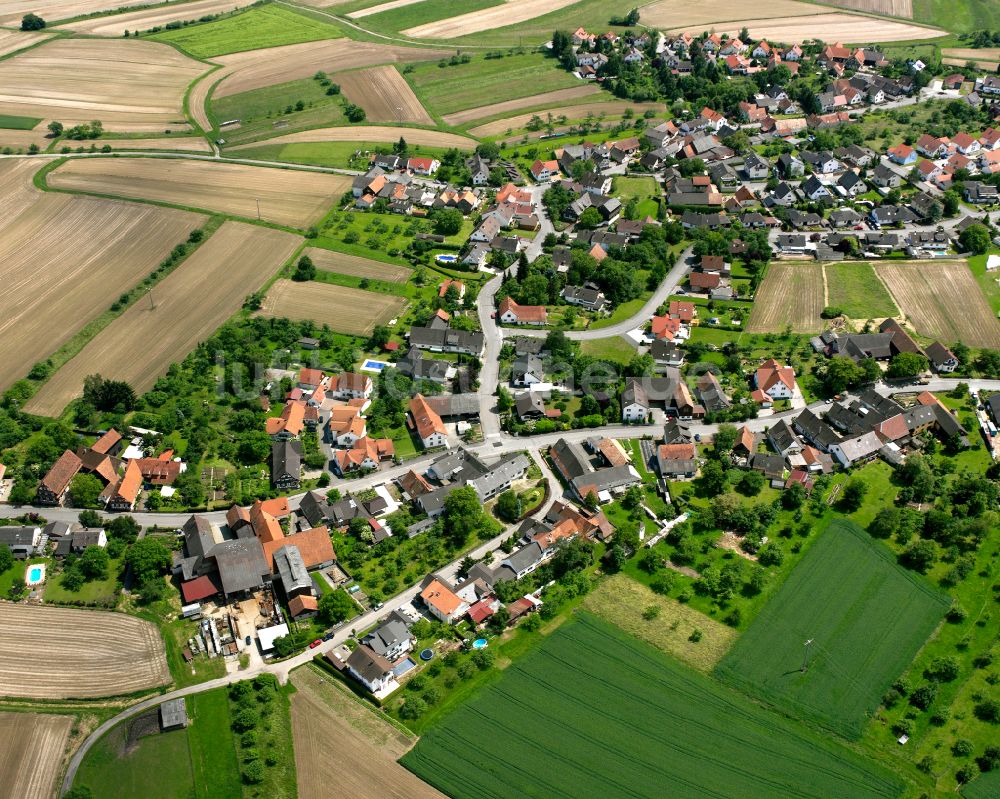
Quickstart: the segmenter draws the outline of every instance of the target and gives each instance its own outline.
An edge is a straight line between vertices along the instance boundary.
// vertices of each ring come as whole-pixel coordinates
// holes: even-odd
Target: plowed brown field
[[[343,73],[336,76],[345,97],[352,102],[364,108],[368,119],[373,122],[389,122],[433,125],[434,121],[421,104],[413,91],[394,66],[387,65]]]
[[[319,282],[296,282],[289,280],[278,280],[271,287],[259,313],[264,316],[325,324],[336,331],[351,335],[364,336],[370,335],[375,326],[385,323],[400,313],[407,304],[404,298],[397,296]]]
[[[748,332],[779,332],[789,325],[794,333],[819,333],[823,328],[823,321],[819,316],[825,305],[824,277],[822,267],[812,263],[781,263],[773,262],[768,266],[765,279],[756,294],[751,315],[747,328]]]
[[[0,712],[0,739],[4,744],[0,749],[0,783],[3,787],[4,795],[18,799],[51,799],[62,763],[67,741],[74,719],[70,716],[14,712]]]

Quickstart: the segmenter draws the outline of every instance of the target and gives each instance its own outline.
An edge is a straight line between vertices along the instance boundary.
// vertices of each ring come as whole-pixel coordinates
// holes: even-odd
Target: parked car
[[[248,636],[245,637],[245,645],[249,647],[252,643],[252,637],[248,635]]]
[[[322,640],[321,639],[317,639],[310,643],[309,648],[315,648],[319,646],[322,642]]]
[[[322,639],[323,641],[327,641],[331,640],[334,636],[334,632],[330,632],[325,635],[324,635]]]

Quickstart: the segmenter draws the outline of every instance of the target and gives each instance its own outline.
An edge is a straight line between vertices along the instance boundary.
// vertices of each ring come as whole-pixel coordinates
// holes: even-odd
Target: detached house
[[[409,408],[413,423],[425,449],[448,446],[447,430],[440,416],[432,410],[426,399],[421,394],[417,394],[411,399]]]
[[[498,311],[498,318],[503,324],[512,325],[545,325],[547,321],[547,312],[544,306],[534,306],[520,305],[508,296],[500,304]]]
[[[754,375],[754,388],[773,400],[784,399],[791,399],[796,390],[795,374],[792,367],[780,365],[775,359],[768,359],[756,371]]]

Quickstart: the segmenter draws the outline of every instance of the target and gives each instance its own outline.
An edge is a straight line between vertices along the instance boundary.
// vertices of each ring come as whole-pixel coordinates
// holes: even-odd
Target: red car
[[[319,646],[322,642],[321,638],[315,640],[309,644],[309,648],[315,648]]]

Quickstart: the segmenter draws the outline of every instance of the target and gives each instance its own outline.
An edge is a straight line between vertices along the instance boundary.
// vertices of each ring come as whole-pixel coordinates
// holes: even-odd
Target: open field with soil
[[[795,42],[803,41],[814,37],[821,31],[825,40],[858,44],[917,40],[935,38],[945,35],[945,31],[879,18],[836,12],[809,16],[794,16],[786,18],[749,18],[717,24],[713,27],[716,32],[737,35],[745,26],[753,39],[765,38],[769,40]],[[685,26],[684,30],[691,30],[692,26]]]
[[[756,295],[747,328],[747,332],[780,332],[790,324],[793,332],[806,333],[821,332],[824,321],[819,317],[826,303],[822,268],[811,262],[793,263],[772,262],[767,268],[765,278]]]
[[[342,333],[359,336],[369,336],[376,325],[384,324],[399,314],[407,304],[403,297],[330,284],[315,282],[298,282],[282,279],[275,282],[270,289],[259,312],[263,316],[304,321],[310,320]]]
[[[591,84],[567,88],[470,109],[450,114],[442,117],[443,121],[452,126],[459,126],[475,120],[501,113],[505,113],[526,108],[549,106],[554,103],[579,99],[598,93],[601,89]]]
[[[517,24],[552,12],[574,4],[578,0],[509,0],[501,5],[460,15],[404,30],[402,33],[413,38],[430,39],[449,39]]]
[[[340,74],[336,77],[344,96],[353,103],[363,108],[371,122],[389,122],[433,125],[434,121],[422,105],[406,81],[394,66],[385,65]]]
[[[709,27],[713,29],[727,21],[748,16],[748,7],[744,4],[731,0],[659,0],[641,8],[640,23],[656,28],[675,28],[682,25],[693,31],[697,28],[698,32]],[[760,7],[763,17],[786,17],[814,15],[818,11],[815,5],[797,0],[776,0]]]
[[[389,0],[389,1],[347,13],[346,16],[351,19],[357,19],[393,10],[425,1],[426,0]]]
[[[384,720],[340,685],[306,666],[296,671],[291,680],[297,691],[291,699],[295,758],[300,799],[329,799],[331,785],[335,785],[344,795],[364,799],[384,799],[388,797],[408,797],[412,799],[444,799],[444,795],[422,781],[395,761],[413,746],[413,739]]]
[[[301,13],[282,5],[269,4],[254,7],[244,12],[214,21],[159,33],[149,37],[155,40],[175,44],[196,57],[208,58],[240,52],[342,37],[342,30],[330,23]]]
[[[386,126],[351,126],[353,127],[315,129],[282,135],[229,149],[229,151],[237,151],[259,146],[311,142],[382,142],[395,145],[402,136],[408,144],[413,145],[445,148],[474,149],[477,144],[476,140],[468,137],[436,130]]]
[[[0,782],[3,786],[4,795],[19,799],[50,799],[53,794],[73,720],[72,716],[15,712],[0,712],[0,740],[5,744],[0,750]]]
[[[103,143],[112,147],[114,151],[148,150],[176,152],[187,152],[208,153],[213,151],[205,138],[197,136],[188,136],[186,137],[168,137],[114,140],[110,139],[102,139]]]
[[[0,113],[59,120],[68,126],[100,119],[107,131],[151,133],[189,129],[183,113],[183,98],[187,85],[206,69],[205,65],[191,60],[169,46],[147,41],[61,39],[54,40],[0,62]]]
[[[843,261],[845,262],[824,264],[822,268],[826,279],[827,293],[827,305],[839,309],[849,318],[862,320],[883,318],[898,315],[898,309],[881,280],[877,277],[871,263]]]
[[[634,636],[704,672],[710,671],[726,653],[738,636],[735,630],[673,599],[659,595],[647,587],[623,574],[617,574],[601,583],[598,589],[588,594],[582,606]],[[649,620],[643,618],[643,613],[652,606],[658,609],[656,617]],[[702,631],[702,638],[696,642],[689,640],[695,629]]]
[[[851,10],[909,19],[913,19],[913,5],[912,0],[824,0],[824,4]]]
[[[10,30],[0,30],[0,56],[5,56],[27,47],[35,45],[52,36],[52,33],[42,32],[26,32]]]
[[[993,313],[966,262],[943,262],[934,260],[906,263],[875,262],[874,268],[877,275],[883,280],[903,314],[909,319],[917,333],[932,338],[936,338],[949,345],[959,341],[973,347],[1000,347],[1000,323]]]
[[[261,219],[275,223],[304,228],[318,221],[351,184],[351,178],[347,176],[215,162],[177,159],[98,158],[70,160],[48,175],[49,185],[55,188],[178,204],[252,218],[257,216],[258,200]]]
[[[580,796],[701,797],[849,796],[855,799],[896,796],[902,788],[895,778],[826,737],[766,710],[590,614],[581,613],[575,621],[562,625],[538,647],[506,669],[500,680],[485,688],[430,729],[400,762],[456,799],[489,796],[572,798]]]
[[[969,61],[992,63],[997,63],[1000,59],[1000,48],[944,48],[941,50],[942,56],[953,59],[947,63],[958,63],[963,64]]]
[[[0,335],[5,343],[0,372],[0,390],[26,375],[34,363],[45,359],[108,308],[119,295],[133,287],[156,268],[170,250],[204,222],[203,216],[183,211],[135,203],[41,192],[32,185],[32,176],[38,168],[38,162],[7,160],[0,162],[0,217],[6,222],[0,230],[0,261],[3,265],[4,290],[0,298]]]
[[[25,407],[33,412],[43,415],[58,415],[72,399],[81,393],[84,377],[97,371],[106,378],[126,380],[139,392],[147,391],[170,364],[181,359],[241,307],[244,297],[257,289],[290,258],[302,240],[298,236],[282,231],[236,222],[227,222],[155,288],[151,300],[140,299],[90,341],[78,354],[60,369]]]
[[[4,632],[4,646],[0,648],[0,694],[41,699],[90,698],[127,694],[154,688],[170,681],[162,640],[158,630],[153,624],[119,613],[11,604],[0,604],[0,627]]]
[[[499,119],[473,127],[468,130],[468,134],[481,138],[505,135],[507,130],[516,131],[523,129],[536,114],[545,120],[547,113],[551,113],[554,118],[565,116],[568,122],[585,120],[591,114],[595,119],[602,115],[611,116],[618,115],[630,108],[634,110],[637,116],[641,116],[646,110],[661,111],[662,105],[651,103],[633,103],[622,101],[612,101],[573,105],[561,107],[557,106]]]
[[[162,27],[172,22],[184,22],[198,19],[205,15],[224,13],[248,4],[251,0],[194,0],[194,2],[178,3],[103,17],[90,18],[67,24],[61,28],[89,35],[107,37],[122,37],[125,30],[133,31],[145,31],[158,26]]]
[[[365,278],[398,283],[406,282],[412,274],[412,270],[408,268],[370,259],[319,248],[308,248],[304,253],[312,259],[318,269]]]
[[[4,0],[0,5],[0,25],[12,26],[19,23],[26,13],[41,13],[49,24],[62,20],[97,12],[114,10],[123,7],[135,7],[152,4],[156,0],[47,0],[43,5],[33,0]]]
[[[36,144],[42,149],[48,141],[46,137],[48,132],[44,126],[39,124],[36,128],[29,130],[7,129],[0,129],[0,149],[9,147],[15,150],[27,150],[31,144]]]
[[[892,682],[903,672],[946,613],[951,600],[923,578],[898,565],[892,552],[849,520],[832,521],[716,669],[719,677],[744,691],[802,719],[825,726],[849,738],[858,738]],[[805,640],[813,640],[807,653],[803,646]],[[801,670],[807,656],[807,670]]]
[[[329,73],[389,63],[404,63],[428,60],[436,60],[452,54],[447,50],[409,47],[400,45],[364,42],[344,38],[313,43],[298,44],[221,56],[213,60],[225,65],[226,69],[209,77],[214,82],[224,77],[213,96],[222,97],[276,84],[310,77],[320,70]],[[196,100],[192,94],[191,104]]]

